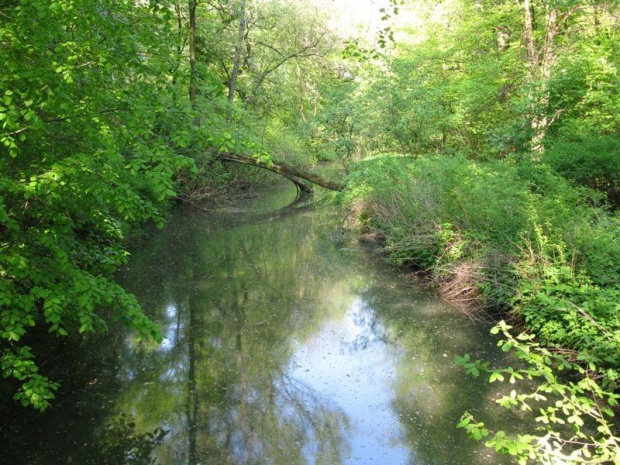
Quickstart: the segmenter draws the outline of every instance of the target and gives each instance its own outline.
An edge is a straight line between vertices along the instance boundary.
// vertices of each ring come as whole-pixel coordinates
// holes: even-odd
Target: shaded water
[[[465,409],[482,418],[504,413],[486,409],[492,386],[465,375],[452,361],[465,352],[489,359],[497,356],[486,328],[478,327],[433,296],[399,277],[393,269],[367,257],[363,250],[351,245],[337,227],[339,219],[329,207],[306,207],[269,216],[262,211],[289,203],[295,193],[288,189],[276,189],[253,203],[254,215],[231,210],[216,216],[179,208],[164,230],[153,232],[133,258],[122,279],[165,333],[162,343],[137,344],[134,335],[119,328],[64,355],[71,371],[57,373],[64,383],[58,404],[49,414],[4,428],[1,447],[13,463],[44,464],[158,463],[167,464],[494,464],[500,461],[489,450],[468,439],[454,426]]]

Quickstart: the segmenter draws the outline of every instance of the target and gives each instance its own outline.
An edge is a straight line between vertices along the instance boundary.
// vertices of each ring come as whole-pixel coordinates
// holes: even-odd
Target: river
[[[471,377],[454,365],[454,358],[465,353],[492,360],[500,357],[486,326],[478,325],[356,244],[341,231],[342,216],[331,206],[307,205],[272,213],[292,201],[296,193],[286,186],[267,190],[250,202],[242,201],[243,209],[230,207],[215,215],[178,207],[163,230],[150,230],[119,279],[138,297],[148,315],[160,325],[166,337],[161,343],[138,343],[135,334],[113,324],[109,333],[68,348],[59,355],[64,367],[53,372],[63,384],[56,405],[44,415],[31,415],[26,419],[5,419],[1,437],[3,454],[10,464],[264,464],[500,464],[494,452],[471,440],[454,427],[465,410],[485,419],[506,418],[503,409],[491,406],[497,387]]]

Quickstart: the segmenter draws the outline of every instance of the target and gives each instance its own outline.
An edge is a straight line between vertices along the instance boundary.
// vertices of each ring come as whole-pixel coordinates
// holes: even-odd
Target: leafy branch
[[[465,429],[470,437],[478,441],[488,437],[484,445],[494,448],[498,452],[515,456],[520,464],[526,464],[530,459],[545,463],[620,463],[620,439],[613,430],[614,407],[618,405],[619,394],[604,389],[595,381],[597,368],[590,362],[587,368],[567,360],[562,355],[535,342],[535,336],[523,332],[515,337],[509,331],[513,328],[502,321],[491,330],[493,334],[501,333],[504,338],[497,343],[504,352],[512,352],[523,364],[523,368],[491,368],[488,362],[472,360],[468,354],[455,360],[457,364],[464,367],[467,372],[475,376],[485,373],[489,375],[489,382],[507,382],[514,386],[510,394],[495,400],[498,404],[507,409],[516,409],[538,413],[535,419],[540,425],[533,434],[522,434],[512,437],[502,430],[493,433],[466,411],[457,426]],[[523,391],[515,385],[518,380],[534,381],[534,388]]]

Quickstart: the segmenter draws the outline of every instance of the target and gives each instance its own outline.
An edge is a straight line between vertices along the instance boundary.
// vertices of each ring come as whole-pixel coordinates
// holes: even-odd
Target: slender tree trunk
[[[510,35],[509,28],[505,26],[499,26],[497,29],[497,40],[498,50],[501,52],[505,52],[508,48],[510,44]]]
[[[554,39],[558,32],[558,9],[546,6],[545,27],[545,34],[542,44],[537,44],[534,38],[534,10],[531,0],[523,0],[524,14],[524,27],[523,36],[526,52],[526,62],[530,87],[529,94],[531,113],[531,127],[532,131],[531,144],[531,155],[533,159],[540,159],[544,153],[545,148],[544,144],[548,129],[554,118],[549,118],[550,91],[549,86],[554,60]]]
[[[190,73],[189,95],[191,107],[193,111],[197,112],[197,92],[198,94],[196,59],[196,45],[195,41],[196,37],[196,16],[197,0],[189,0],[189,51]],[[198,126],[199,123],[199,118],[196,114],[195,121]]]
[[[177,74],[179,69],[180,69],[183,58],[183,54],[186,43],[187,45],[188,39],[186,33],[184,29],[182,13],[181,4],[175,1],[174,8],[175,12],[177,16],[178,35],[177,52],[177,61],[172,69],[173,81],[173,86],[177,81]]]
[[[534,27],[532,6],[530,0],[524,0],[523,4],[524,10],[524,30],[523,34],[526,50],[526,62],[531,76],[533,73],[533,68],[535,68],[537,63],[536,49],[534,39],[534,35],[533,31]]]
[[[229,84],[228,99],[231,103],[234,99],[235,91],[241,61],[246,24],[246,6],[247,0],[240,0],[240,10],[238,34],[232,71]]]
[[[538,98],[536,104],[537,110],[532,119],[532,124],[533,134],[531,144],[532,154],[533,158],[539,158],[543,155],[545,148],[544,144],[548,129],[551,123],[548,113],[550,101],[550,93],[549,84],[555,57],[553,48],[554,38],[557,33],[557,10],[552,8],[547,10],[546,25],[546,32],[539,65],[539,85]]]
[[[304,81],[302,78],[302,74],[300,65],[298,60],[295,60],[296,68],[296,73],[299,85],[299,92],[300,104],[299,108],[301,120],[305,123],[306,121],[304,101]]]

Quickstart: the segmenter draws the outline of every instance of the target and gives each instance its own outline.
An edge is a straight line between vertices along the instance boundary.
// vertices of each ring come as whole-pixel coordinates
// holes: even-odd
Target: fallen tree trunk
[[[231,153],[221,153],[219,156],[223,161],[234,162],[257,167],[276,173],[288,179],[292,182],[303,192],[307,193],[312,192],[311,188],[302,180],[305,180],[309,182],[334,191],[340,191],[344,188],[343,184],[328,180],[314,174],[304,172],[283,163],[278,162],[274,162],[269,165],[252,157]]]

